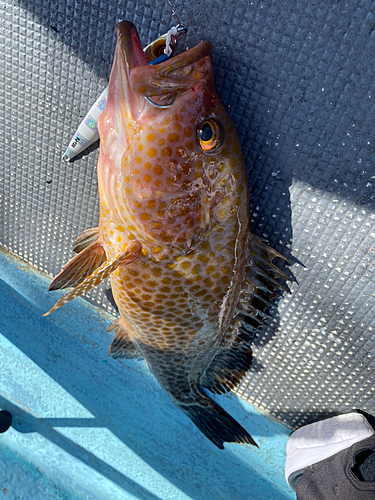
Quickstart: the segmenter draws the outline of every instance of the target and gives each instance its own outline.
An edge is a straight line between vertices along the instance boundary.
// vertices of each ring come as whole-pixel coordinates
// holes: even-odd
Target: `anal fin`
[[[106,254],[104,248],[100,242],[95,241],[90,245],[79,252],[74,258],[70,260],[68,264],[64,266],[62,270],[52,281],[49,286],[49,291],[71,287],[74,287],[80,284],[86,278],[92,274],[94,270],[101,266],[106,260]]]
[[[135,242],[125,251],[106,261],[99,267],[79,285],[58,300],[51,310],[42,316],[46,316],[63,305],[93,288],[99,284],[121,265],[126,265],[131,263],[138,257],[142,247],[140,243]]]
[[[109,348],[109,354],[115,359],[141,359],[142,357],[140,352],[129,337],[129,336],[125,328],[121,322],[121,318],[119,318],[107,329],[107,333],[113,331],[115,334],[113,341]]]

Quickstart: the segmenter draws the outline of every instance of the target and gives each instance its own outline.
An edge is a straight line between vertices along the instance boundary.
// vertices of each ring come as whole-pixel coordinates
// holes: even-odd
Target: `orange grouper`
[[[75,287],[57,302],[50,312],[96,285],[110,275],[113,294],[121,316],[110,328],[115,334],[109,353],[116,358],[144,358],[155,377],[170,398],[216,446],[222,449],[224,442],[256,444],[246,430],[209,397],[207,390],[220,395],[236,387],[251,364],[250,337],[261,324],[270,301],[282,287],[277,280],[287,278],[272,262],[279,254],[249,232],[249,222],[247,177],[239,140],[232,122],[216,90],[211,59],[212,45],[206,41],[183,53],[156,65],[148,65],[135,26],[125,20],[118,25],[116,50],[109,85],[107,105],[99,120],[100,154],[97,166],[100,202],[100,227],[86,230],[73,246],[77,254],[51,283],[50,290]]]

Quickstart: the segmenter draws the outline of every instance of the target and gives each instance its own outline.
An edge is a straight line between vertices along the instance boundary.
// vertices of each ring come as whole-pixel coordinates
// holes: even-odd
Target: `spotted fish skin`
[[[113,356],[126,358],[143,357],[160,384],[173,401],[217,447],[223,448],[223,442],[255,443],[247,431],[210,398],[204,388],[220,393],[230,390],[241,380],[251,361],[251,351],[247,337],[241,336],[240,319],[245,316],[259,320],[257,307],[246,306],[243,297],[255,296],[264,302],[276,295],[277,279],[283,275],[271,262],[278,254],[251,235],[249,228],[247,177],[240,144],[233,124],[216,90],[210,55],[213,47],[207,41],[159,65],[148,66],[134,24],[124,21],[118,25],[116,51],[110,79],[106,109],[99,119],[100,151],[98,163],[98,178],[100,202],[100,218],[96,241],[92,232],[79,243],[80,252],[87,242],[86,252],[101,247],[110,263],[112,292],[121,316],[113,327],[116,337],[109,351]],[[64,271],[55,279],[76,281],[76,273]],[[77,296],[91,278],[82,273],[83,282],[71,294]],[[252,247],[257,256],[250,256]]]

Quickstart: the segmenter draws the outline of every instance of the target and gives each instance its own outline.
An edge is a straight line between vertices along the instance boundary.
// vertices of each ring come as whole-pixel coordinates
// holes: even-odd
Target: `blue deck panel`
[[[156,500],[230,500],[267,499],[280,500],[295,499],[295,495],[284,480],[285,447],[290,431],[284,426],[260,413],[254,408],[232,395],[217,397],[218,401],[253,435],[261,449],[227,443],[225,451],[220,451],[201,434],[183,413],[175,408],[153,378],[143,361],[115,361],[106,354],[113,335],[105,332],[112,318],[80,298],[45,318],[41,315],[49,309],[61,294],[47,292],[48,279],[9,254],[0,251],[0,408],[11,411],[14,425],[5,433],[0,435],[0,490],[6,491],[7,498],[116,500],[129,499]]]

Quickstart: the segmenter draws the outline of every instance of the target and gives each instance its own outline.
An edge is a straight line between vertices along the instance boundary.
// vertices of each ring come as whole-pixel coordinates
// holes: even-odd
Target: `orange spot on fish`
[[[140,219],[143,221],[148,221],[151,217],[149,213],[141,213],[140,215]]]
[[[162,156],[166,157],[170,157],[172,152],[172,149],[169,147],[165,147],[162,151]]]
[[[213,285],[213,283],[211,279],[209,278],[205,278],[203,281],[203,282],[207,288],[212,287]]]
[[[240,145],[236,142],[233,144],[232,151],[235,155],[236,154],[240,152],[241,150]]]
[[[209,259],[206,255],[201,254],[197,256],[198,260],[199,260],[204,263],[206,263],[210,260]]]
[[[152,178],[149,174],[145,174],[143,178],[144,178],[145,182],[147,182],[147,183],[151,181],[152,179]]]
[[[181,169],[184,174],[184,175],[188,176],[191,173],[192,169],[191,165],[189,163],[185,163],[181,165]]]
[[[153,169],[153,172],[157,175],[161,175],[162,173],[162,169],[160,165],[155,165]]]
[[[147,153],[148,156],[152,158],[155,157],[156,153],[156,152],[155,148],[150,148]]]
[[[151,133],[147,135],[146,138],[148,141],[153,141],[155,138],[154,134]]]
[[[167,137],[169,142],[176,142],[178,141],[180,137],[179,134],[175,133],[171,133],[167,135],[169,136]]]

